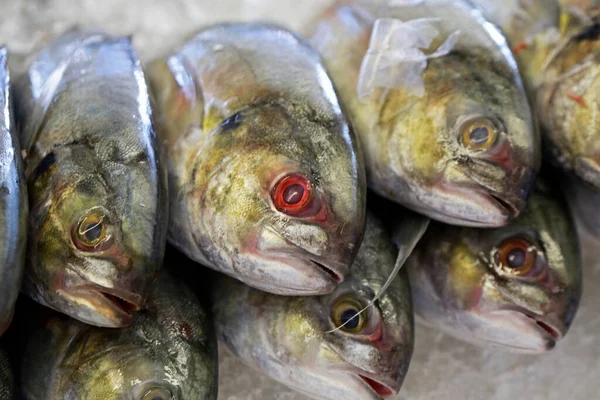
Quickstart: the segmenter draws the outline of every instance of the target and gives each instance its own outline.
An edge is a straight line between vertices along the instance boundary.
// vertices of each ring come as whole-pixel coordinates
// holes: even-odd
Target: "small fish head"
[[[395,256],[389,240],[380,227],[367,222],[367,236],[373,233],[375,237],[366,238],[357,257],[352,275],[331,294],[325,296],[301,298],[305,307],[295,307],[290,312],[282,331],[280,342],[302,366],[303,382],[298,382],[299,390],[330,399],[378,399],[392,397],[398,393],[405,377],[412,355],[414,338],[412,308],[407,277],[405,271],[396,277],[381,298],[359,315],[353,317],[370,302],[385,282],[394,265]],[[312,327],[308,335],[297,337],[289,332],[305,332],[308,326]],[[332,331],[345,323],[344,327]]]
[[[65,373],[57,373],[57,377],[65,377],[58,388],[57,398],[69,397],[70,392],[78,398],[94,399],[98,398],[113,399],[154,400],[201,399],[210,398],[216,392],[216,349],[214,335],[204,312],[195,301],[190,301],[194,296],[186,287],[172,280],[169,276],[161,275],[161,281],[154,286],[144,311],[138,313],[133,324],[123,329],[100,329],[93,327],[85,327],[70,341],[64,357],[58,365]]]
[[[414,123],[406,128],[410,143],[405,143],[403,147],[412,149],[412,154],[407,155],[406,173],[428,191],[419,199],[431,206],[425,213],[434,218],[451,224],[488,227],[505,225],[523,209],[532,187],[540,162],[538,133],[532,121],[530,110],[525,93],[513,71],[481,56],[453,52],[443,58],[430,60],[425,75],[425,96],[406,113]]]
[[[40,302],[89,324],[110,327],[120,327],[132,324],[134,313],[142,307],[148,288],[158,273],[164,245],[160,243],[160,235],[156,235],[155,222],[142,212],[142,205],[119,202],[119,198],[99,175],[70,169],[67,165],[75,154],[69,151],[65,154],[56,153],[54,162],[44,172],[36,171],[30,189],[36,202],[32,204],[29,232],[28,266],[26,270],[25,289],[27,293]],[[148,215],[154,215],[150,209]]]
[[[292,295],[324,294],[333,291],[339,282],[344,280],[354,259],[364,233],[366,188],[362,168],[352,149],[342,136],[348,136],[348,126],[340,119],[309,115],[299,106],[262,105],[240,112],[222,122],[211,134],[212,147],[217,150],[198,162],[194,180],[197,190],[189,198],[188,207],[191,220],[198,221],[191,228],[197,246],[216,267],[252,286],[272,293]]]
[[[548,147],[555,163],[570,171],[591,185],[600,190],[600,126],[597,122],[600,118],[600,33],[600,20],[573,36],[569,41],[551,61],[544,72],[543,79],[537,89],[537,110],[544,133],[548,139]]]
[[[411,265],[410,273],[416,307],[426,321],[457,337],[484,345],[518,352],[537,353],[550,350],[565,336],[577,310],[581,293],[581,274],[575,230],[567,215],[554,200],[534,194],[531,201],[532,206],[509,226],[493,230],[463,229],[449,229],[441,243],[435,239],[417,252],[419,261]],[[445,303],[443,312],[430,301],[434,297]],[[417,269],[423,265],[423,273]]]

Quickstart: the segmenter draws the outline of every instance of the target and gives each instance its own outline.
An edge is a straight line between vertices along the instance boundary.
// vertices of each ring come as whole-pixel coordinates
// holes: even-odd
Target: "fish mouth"
[[[380,382],[374,379],[361,374],[356,375],[373,391],[378,395],[383,398],[387,398],[395,396],[398,392],[398,390],[395,390]]]
[[[323,271],[327,274],[334,280],[338,283],[342,282],[343,279],[342,279],[338,273],[337,273],[332,269],[327,267],[321,263],[313,260],[306,260],[312,263],[318,268]]]
[[[490,198],[498,204],[498,208],[505,210],[508,216],[512,218],[516,217],[520,214],[520,210],[517,206],[506,199],[504,199],[497,194],[489,193]]]
[[[510,332],[516,336],[510,341],[500,341],[489,339],[489,343],[495,343],[499,346],[523,353],[539,353],[548,351],[553,349],[556,345],[564,336],[566,332],[566,328],[561,321],[550,316],[541,316],[527,310],[510,308],[511,309],[503,309],[486,313],[486,318],[496,326],[501,326],[506,332]]]
[[[106,327],[121,327],[126,326],[132,323],[135,313],[141,309],[143,304],[143,297],[137,294],[123,290],[105,287],[93,284],[65,288],[60,291],[63,296],[68,298],[72,302],[79,305],[88,310],[84,317],[78,316],[75,317],[82,320],[90,324]]]

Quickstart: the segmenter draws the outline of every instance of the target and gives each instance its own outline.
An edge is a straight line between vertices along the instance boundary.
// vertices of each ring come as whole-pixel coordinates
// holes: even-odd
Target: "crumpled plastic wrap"
[[[600,240],[584,236],[584,292],[579,312],[568,335],[552,352],[541,356],[519,355],[483,349],[461,342],[428,328],[417,326],[415,351],[410,369],[398,400],[585,400],[598,399],[600,367]],[[110,33],[124,35],[133,34],[134,43],[144,61],[167,51],[203,25],[211,22],[231,20],[273,20],[297,30],[312,16],[330,3],[326,0],[127,0],[0,0],[0,39],[7,44],[15,62],[40,42],[79,23],[83,26],[105,29]],[[221,347],[220,372],[220,400],[305,400],[305,396],[295,393],[276,382],[246,367]],[[465,36],[471,35],[469,30],[461,29]]]
[[[391,88],[403,88],[415,96],[423,96],[425,93],[423,77],[429,59],[445,56],[452,50],[460,34],[458,30],[450,34],[440,46],[434,52],[427,54],[422,49],[428,49],[440,34],[434,25],[440,18],[423,18],[411,20],[405,22],[391,18],[382,18],[375,21],[368,49],[361,66],[357,87],[358,97],[362,98],[373,92],[376,87]]]

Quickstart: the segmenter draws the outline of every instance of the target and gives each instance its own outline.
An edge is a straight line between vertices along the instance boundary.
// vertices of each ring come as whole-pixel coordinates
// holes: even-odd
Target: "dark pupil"
[[[353,318],[357,313],[357,311],[353,309],[346,309],[341,315],[340,319],[342,324],[345,324],[344,327],[350,329],[354,329],[358,327],[359,323],[360,317]],[[347,324],[345,323],[348,322]]]
[[[516,249],[511,250],[508,254],[506,259],[508,264],[508,267],[513,268],[520,268],[524,265],[526,258],[527,255],[525,250],[520,248],[516,248]]]
[[[470,132],[469,138],[472,144],[479,145],[486,143],[489,137],[489,132],[488,128],[484,127],[477,127]]]
[[[286,204],[293,205],[298,204],[301,200],[304,194],[304,187],[300,184],[293,184],[284,189],[283,195],[283,199]]]
[[[91,223],[87,224],[83,230],[85,237],[89,242],[93,242],[99,239],[102,233],[102,223],[100,222],[93,222],[95,223]]]

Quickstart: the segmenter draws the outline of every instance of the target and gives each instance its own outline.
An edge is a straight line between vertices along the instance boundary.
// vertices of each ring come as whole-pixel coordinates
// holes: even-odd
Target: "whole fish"
[[[555,195],[541,188],[532,195],[528,206],[519,218],[506,227],[487,230],[446,226],[439,224],[432,226],[406,262],[417,319],[462,340],[472,343],[518,352],[538,353],[552,349],[566,334],[575,316],[581,295],[581,265],[576,231],[566,207]]]
[[[473,0],[493,21],[501,27],[515,53],[526,84],[538,115],[548,156],[552,163],[572,173],[600,191],[600,8],[589,14],[576,7],[568,10],[579,10],[580,12],[561,11],[556,0],[529,0],[523,1]],[[593,10],[593,2],[588,0],[586,9]]]
[[[15,395],[14,386],[14,378],[12,370],[7,353],[3,350],[0,350],[0,399],[9,400],[16,399]]]
[[[10,76],[7,64],[8,53],[5,47],[0,47],[0,117],[0,288],[2,295],[0,299],[0,336],[4,333],[11,322],[16,301],[20,290],[23,273],[26,244],[27,217],[28,213],[27,193],[22,164],[20,147],[15,128],[12,104],[12,96]]]
[[[272,293],[292,295],[328,294],[346,277],[364,234],[366,187],[363,162],[354,137],[341,110],[332,85],[316,52],[302,39],[279,26],[259,24],[224,24],[207,28],[186,42],[179,51],[152,64],[149,69],[149,76],[161,115],[163,138],[169,150],[170,222],[168,238],[172,244],[194,260],[236,278],[249,285]]]
[[[21,360],[21,391],[25,400],[118,400],[122,399],[141,400],[208,400],[217,398],[217,351],[215,334],[206,313],[194,295],[186,286],[163,273],[153,287],[146,303],[146,308],[138,313],[132,325],[121,329],[110,329],[91,326],[53,312],[50,317],[46,316],[43,326],[28,337],[26,348]]]
[[[283,297],[258,291],[229,278],[221,277],[212,288],[213,314],[218,338],[245,363],[295,390],[317,399],[379,399],[397,394],[406,375],[412,354],[414,337],[412,307],[406,273],[402,269],[379,300],[360,315],[355,315],[366,306],[390,276],[395,262],[395,252],[390,239],[376,220],[368,216],[365,237],[353,267],[352,274],[332,293],[325,296]],[[340,329],[330,332],[345,323]]]
[[[132,322],[134,312],[141,307],[149,287],[158,275],[166,243],[167,211],[166,173],[159,161],[148,91],[139,61],[128,38],[114,38],[98,33],[84,33],[74,29],[57,38],[35,55],[28,70],[18,82],[17,113],[20,123],[22,143],[27,152],[25,161],[30,203],[29,238],[24,284],[24,291],[37,301],[87,323],[109,327],[125,326]]]
[[[515,63],[503,38],[472,6],[463,1],[424,0],[404,2],[392,7],[381,2],[342,1],[323,13],[307,31],[312,43],[320,52],[364,148],[369,187],[378,194],[432,218],[451,224],[471,226],[501,226],[517,215],[525,205],[540,163],[538,134],[532,121],[531,111]]]

